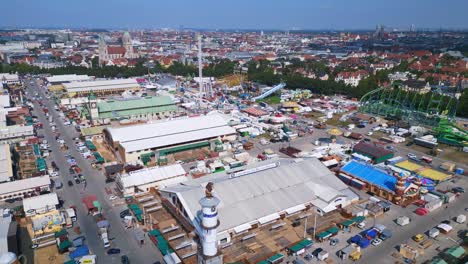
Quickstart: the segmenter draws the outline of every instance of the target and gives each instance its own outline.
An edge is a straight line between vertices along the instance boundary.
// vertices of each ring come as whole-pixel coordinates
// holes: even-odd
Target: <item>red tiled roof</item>
[[[244,112],[251,115],[258,117],[263,116],[268,114],[268,113],[262,110],[252,107],[242,110]]]
[[[393,152],[390,151],[384,148],[379,147],[373,144],[366,143],[364,142],[360,142],[354,146],[353,151],[363,153],[373,157],[374,158],[378,158],[386,156],[393,153]]]
[[[109,47],[107,48],[108,54],[120,54],[124,55],[126,53],[126,49],[123,47],[113,46],[115,47]]]

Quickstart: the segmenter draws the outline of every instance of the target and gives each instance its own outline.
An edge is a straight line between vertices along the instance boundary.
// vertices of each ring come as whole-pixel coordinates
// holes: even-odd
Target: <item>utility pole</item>
[[[313,235],[313,239],[314,239],[316,234],[316,230],[317,216],[317,212],[315,212],[314,217],[314,224]]]
[[[304,228],[304,232],[303,237],[306,238],[306,236],[307,232],[306,234],[307,229],[308,217],[306,217],[305,220]]]

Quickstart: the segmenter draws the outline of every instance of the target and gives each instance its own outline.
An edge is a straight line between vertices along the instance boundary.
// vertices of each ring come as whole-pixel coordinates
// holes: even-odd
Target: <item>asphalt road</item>
[[[98,199],[102,207],[103,214],[110,223],[109,237],[111,241],[111,247],[121,249],[121,254],[127,255],[132,263],[138,263],[149,264],[158,261],[162,261],[162,256],[149,239],[150,238],[146,237],[145,244],[140,247],[139,243],[134,239],[134,234],[132,229],[126,230],[120,222],[119,211],[113,208],[112,204],[108,199],[105,190],[106,185],[104,176],[100,171],[93,169],[88,161],[83,158],[77,151],[75,147],[74,138],[80,135],[71,127],[66,127],[56,111],[54,109],[54,103],[46,98],[43,89],[36,85],[28,85],[28,90],[32,96],[36,91],[42,96],[44,105],[48,107],[50,113],[53,117],[57,129],[63,139],[69,148],[68,152],[75,158],[78,165],[82,170],[81,174],[85,176],[87,183],[86,189],[82,183],[71,187],[67,185],[68,180],[74,180],[68,173],[69,166],[63,152],[61,151],[49,124],[48,120],[37,103],[35,103],[34,111],[40,120],[44,125],[44,129],[38,131],[45,134],[45,139],[47,139],[52,150],[50,159],[54,160],[60,169],[60,176],[64,185],[63,189],[57,191],[61,199],[65,200],[65,207],[72,205],[76,205],[77,211],[78,223],[82,233],[86,238],[87,243],[93,254],[96,254],[100,263],[120,263],[120,255],[107,255],[102,243],[98,235],[98,229],[92,217],[87,215],[87,211],[81,201],[84,196],[91,194],[95,195]]]
[[[394,263],[396,260],[390,257],[391,253],[396,252],[396,247],[402,243],[409,242],[413,236],[420,233],[422,234],[441,223],[441,221],[457,216],[457,215],[465,213],[465,208],[468,204],[468,198],[466,194],[460,197],[449,205],[447,209],[445,209],[445,205],[441,208],[437,209],[425,216],[418,216],[411,212],[411,214],[405,214],[413,219],[409,226],[392,228],[394,232],[392,237],[386,241],[385,241],[379,246],[365,251],[360,262],[363,263]],[[386,218],[385,221],[379,221],[379,223],[386,224],[390,221],[394,220]],[[444,235],[442,234],[439,236],[443,239]]]

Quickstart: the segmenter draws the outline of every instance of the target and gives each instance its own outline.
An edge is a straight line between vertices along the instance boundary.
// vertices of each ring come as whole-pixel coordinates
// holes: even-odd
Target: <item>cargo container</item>
[[[423,249],[426,249],[433,245],[433,244],[432,240],[428,239],[424,241],[419,244],[419,247]]]
[[[360,259],[361,256],[360,251],[360,247],[357,245],[353,243],[340,250],[338,253],[338,257],[339,257],[344,260],[349,259],[356,260]]]
[[[456,165],[453,163],[447,162],[442,163],[439,167],[441,169],[448,172],[453,172],[455,168]]]

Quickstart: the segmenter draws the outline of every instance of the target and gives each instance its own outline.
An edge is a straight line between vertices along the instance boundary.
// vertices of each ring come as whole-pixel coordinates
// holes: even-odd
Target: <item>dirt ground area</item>
[[[197,149],[180,152],[170,155],[168,156],[171,156],[175,160],[180,160],[186,162],[193,161],[199,159],[200,156],[204,157],[204,158],[208,156],[210,152],[208,149],[209,148],[200,148],[202,149]],[[170,157],[169,157],[169,160],[172,158]]]
[[[112,161],[116,161],[116,158],[113,152],[108,149],[104,142],[98,142],[97,140],[93,139],[93,142],[97,149],[97,150],[106,161],[107,162]]]
[[[462,163],[466,164],[468,160],[468,154],[467,152],[459,151],[457,148],[445,145],[439,145],[439,149],[440,149],[444,150],[437,156],[440,158],[453,161],[457,163]]]
[[[42,248],[34,250],[34,262],[32,263],[49,264],[60,264],[64,263],[64,256],[58,253],[57,247],[55,244],[53,245]]]
[[[302,238],[295,233],[291,225],[286,223],[284,226],[276,229],[271,229],[272,226],[280,223],[282,221],[277,221],[250,232],[238,235],[233,237],[232,245],[223,249],[224,262],[229,263],[241,262],[242,263],[257,263],[281,251],[285,248],[299,241]],[[250,234],[256,233],[255,237],[242,241],[242,238]]]

